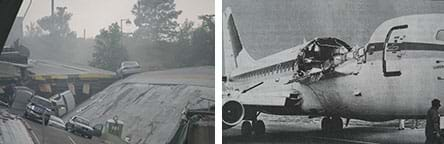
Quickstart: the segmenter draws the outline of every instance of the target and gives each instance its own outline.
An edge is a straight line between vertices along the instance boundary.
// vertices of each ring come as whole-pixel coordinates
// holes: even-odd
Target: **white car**
[[[90,126],[89,122],[90,121],[82,117],[78,116],[74,116],[67,122],[66,122],[65,126],[65,130],[69,132],[76,133],[80,134],[81,136],[85,136],[90,139],[92,138],[94,133],[94,129]]]
[[[142,70],[139,64],[137,63],[139,62],[133,61],[125,61],[123,62],[122,62],[120,67],[117,71],[117,76],[120,77],[125,77],[132,74],[139,73],[142,71]]]
[[[64,130],[65,128],[65,122],[60,118],[53,115],[51,115],[48,122],[48,126],[50,126]]]

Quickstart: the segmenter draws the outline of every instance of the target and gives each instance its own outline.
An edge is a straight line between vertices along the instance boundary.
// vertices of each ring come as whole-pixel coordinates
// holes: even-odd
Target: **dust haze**
[[[184,45],[177,42],[173,42],[169,41],[168,44],[160,45],[154,41],[132,37],[134,32],[138,29],[133,20],[137,17],[131,12],[136,0],[122,2],[110,1],[105,8],[97,8],[102,4],[107,2],[102,1],[86,2],[55,1],[56,7],[65,7],[67,13],[73,14],[68,22],[70,31],[76,35],[72,37],[55,37],[49,36],[48,32],[42,29],[37,20],[50,15],[50,1],[34,1],[31,6],[29,11],[23,22],[23,38],[19,38],[20,43],[28,48],[31,54],[30,59],[39,59],[52,60],[67,63],[90,65],[94,55],[96,42],[95,37],[100,34],[100,30],[106,29],[113,23],[117,23],[123,33],[118,45],[126,49],[127,53],[127,60],[138,61],[144,71],[148,71],[183,67],[213,65],[214,63],[214,35],[210,41],[211,44],[197,46],[192,44]],[[214,14],[214,1],[197,0],[195,1],[209,6],[208,7],[192,8],[188,3],[177,0],[175,9],[182,11],[178,18],[173,20],[180,24],[173,30],[180,31],[181,25],[185,22],[192,22],[193,26],[189,33],[189,44],[192,40],[193,31],[202,26],[204,20],[197,18],[200,16]],[[25,1],[18,16],[23,16],[29,2]],[[12,45],[14,40],[9,40],[8,45]],[[129,19],[130,23],[127,23],[124,19]]]

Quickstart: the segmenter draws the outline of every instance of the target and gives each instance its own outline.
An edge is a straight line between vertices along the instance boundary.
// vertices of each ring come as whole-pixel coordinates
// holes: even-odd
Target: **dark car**
[[[46,125],[48,122],[50,115],[52,115],[54,114],[54,110],[53,105],[48,99],[38,96],[33,96],[30,101],[26,106],[26,109],[24,113],[24,117],[28,119],[41,121],[42,122]]]
[[[88,120],[82,117],[78,116],[74,116],[66,123],[65,127],[65,131],[66,130],[73,133],[77,133],[90,139],[91,139],[94,133],[94,130],[90,125]]]

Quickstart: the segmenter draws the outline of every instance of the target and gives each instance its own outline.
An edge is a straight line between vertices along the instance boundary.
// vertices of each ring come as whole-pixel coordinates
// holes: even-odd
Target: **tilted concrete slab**
[[[22,121],[17,118],[13,115],[8,115],[10,114],[4,111],[1,111],[0,120],[0,143],[5,144],[34,144],[33,140],[29,132]]]
[[[79,115],[91,120],[92,124],[104,123],[106,121],[118,115],[118,119],[124,122],[122,137],[128,136],[132,138],[131,143],[168,143],[174,135],[179,127],[180,122],[184,117],[183,113],[188,109],[207,108],[214,105],[214,67],[198,67],[194,68],[190,68],[160,71],[154,72],[148,72],[134,75],[115,83],[93,96],[75,109],[73,112],[64,117],[65,120],[75,115]]]

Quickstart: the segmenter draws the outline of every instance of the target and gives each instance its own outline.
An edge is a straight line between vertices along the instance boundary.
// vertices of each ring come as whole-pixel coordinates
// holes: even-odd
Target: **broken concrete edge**
[[[40,144],[40,142],[37,137],[30,125],[24,120],[22,119],[24,118],[19,117],[15,117],[21,121],[21,122],[25,127],[28,131],[28,133],[32,140],[34,144]]]

